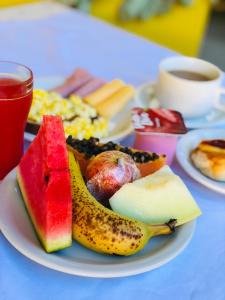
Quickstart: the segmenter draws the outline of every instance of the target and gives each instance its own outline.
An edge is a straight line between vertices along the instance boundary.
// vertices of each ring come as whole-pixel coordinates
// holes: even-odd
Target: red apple
[[[106,151],[101,153],[92,159],[87,168],[86,172],[87,186],[89,190],[97,199],[105,204],[104,201],[109,199],[120,187],[126,183],[131,182],[136,179],[140,177],[140,172],[135,163],[133,159],[127,154],[116,150],[114,151]]]

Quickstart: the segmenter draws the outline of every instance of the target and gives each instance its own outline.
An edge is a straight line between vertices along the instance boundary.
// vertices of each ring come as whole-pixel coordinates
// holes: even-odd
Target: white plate
[[[194,167],[189,157],[192,150],[198,145],[200,141],[207,139],[225,139],[225,130],[215,129],[210,130],[195,130],[191,131],[182,137],[178,142],[176,150],[176,155],[178,160],[180,164],[189,175],[198,182],[207,187],[211,189],[220,193],[225,194],[225,183],[221,182],[211,179],[204,175],[198,170]]]
[[[132,133],[133,129],[131,122],[130,115],[130,111],[133,106],[133,101],[130,101],[126,107],[119,113],[110,120],[109,129],[109,136],[100,140],[104,143],[108,141],[119,141],[123,139],[131,133]],[[43,78],[39,78],[35,79],[34,86],[35,89],[45,89],[47,90],[52,88],[60,84],[64,81],[64,77],[41,77]],[[35,135],[25,132],[24,138],[28,141],[32,141],[34,139]]]
[[[218,127],[224,125],[225,125],[225,112],[222,111],[215,108],[213,108],[210,113],[202,117],[190,119],[185,119],[185,124],[187,128],[192,129],[209,128]],[[159,103],[155,96],[155,82],[150,82],[141,86],[136,90],[135,101],[136,106],[145,107],[145,108],[152,107],[159,107]]]
[[[99,277],[103,278],[112,277],[119,277],[137,274],[152,270],[166,263],[178,255],[187,245],[191,239],[195,228],[195,221],[186,224],[177,229],[175,233],[171,235],[158,237],[153,238],[145,248],[135,255],[128,257],[114,256],[99,254],[85,248],[74,241],[72,247],[48,255],[41,247],[32,227],[21,197],[16,181],[14,169],[3,181],[0,185],[0,227],[4,235],[13,246],[24,255],[36,262],[52,269],[71,274],[90,277]]]

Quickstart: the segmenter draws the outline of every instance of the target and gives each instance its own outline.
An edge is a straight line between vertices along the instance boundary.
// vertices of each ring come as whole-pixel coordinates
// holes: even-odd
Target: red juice
[[[1,77],[0,75],[0,179],[3,179],[6,174],[19,163],[23,153],[23,142],[24,138],[23,136],[27,118],[31,104],[32,100],[32,73],[30,73],[30,77],[26,80],[19,80],[17,76]],[[6,72],[3,76],[7,76]]]

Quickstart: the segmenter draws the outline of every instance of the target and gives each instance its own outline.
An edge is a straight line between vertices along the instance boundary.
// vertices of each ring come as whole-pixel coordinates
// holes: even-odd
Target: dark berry
[[[156,153],[152,153],[152,159],[155,160],[159,158],[159,157]]]
[[[71,144],[73,140],[72,135],[69,135],[66,140],[67,144],[71,145]]]

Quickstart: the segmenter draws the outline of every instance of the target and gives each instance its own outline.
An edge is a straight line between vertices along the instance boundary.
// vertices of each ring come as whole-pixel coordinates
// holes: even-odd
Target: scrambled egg
[[[33,99],[31,108],[29,113],[28,120],[39,124],[41,123],[43,115],[60,115],[62,118],[65,132],[66,136],[71,135],[79,139],[94,137],[102,138],[108,135],[108,120],[101,116],[98,116],[96,110],[88,104],[84,103],[81,98],[73,95],[69,97],[69,99],[62,98],[60,95],[54,92],[49,92],[42,90],[34,90],[33,95]]]

